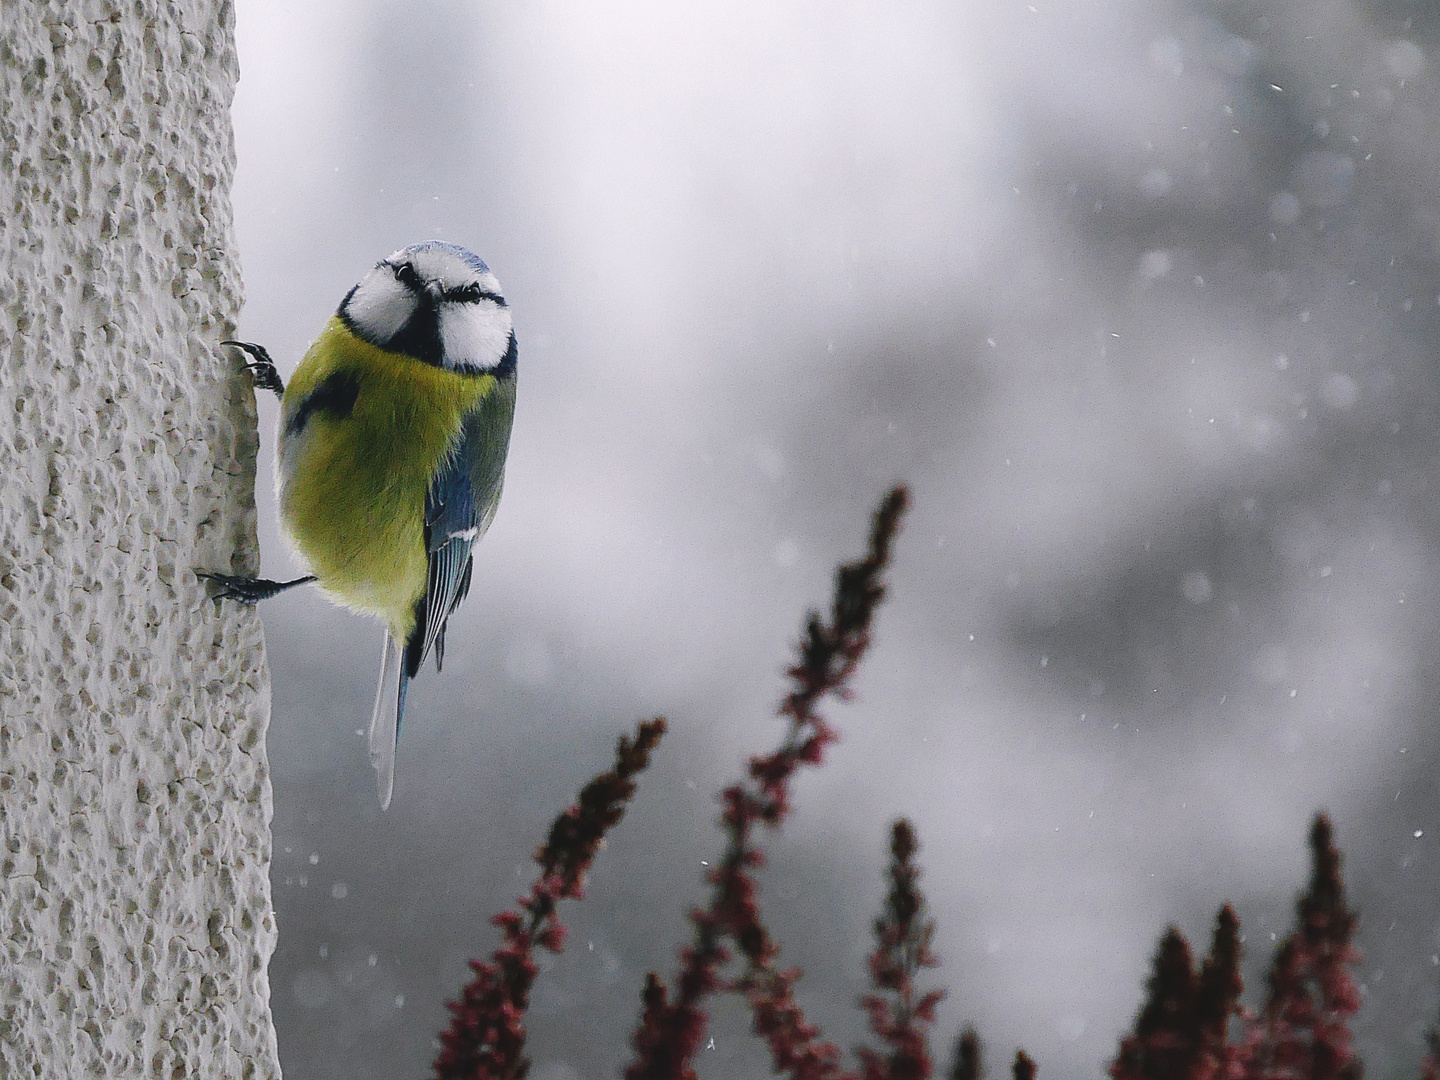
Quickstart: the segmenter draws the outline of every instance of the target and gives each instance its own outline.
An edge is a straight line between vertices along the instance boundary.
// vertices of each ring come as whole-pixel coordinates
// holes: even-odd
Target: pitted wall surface
[[[268,678],[259,621],[251,609],[208,601],[194,568],[253,570],[256,552],[253,489],[256,442],[253,394],[236,364],[216,347],[232,328],[242,298],[228,203],[234,156],[228,108],[237,75],[230,5],[209,0],[113,3],[96,0],[8,1],[0,6],[0,585],[0,1077],[278,1077],[266,969],[276,934],[268,884],[271,802],[264,738],[269,713]]]

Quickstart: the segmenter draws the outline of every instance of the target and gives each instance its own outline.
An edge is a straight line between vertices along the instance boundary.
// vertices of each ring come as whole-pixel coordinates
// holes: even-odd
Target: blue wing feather
[[[478,516],[468,469],[464,468],[468,440],[463,438],[450,462],[434,482],[427,497],[425,530],[428,567],[426,592],[417,605],[417,623],[406,650],[406,671],[413,679],[425,658],[443,637],[446,621],[461,599],[460,586],[465,577],[473,545],[478,533]],[[439,645],[436,656],[443,658],[443,645]]]
[[[425,530],[428,564],[426,592],[417,605],[416,627],[405,647],[405,672],[413,679],[433,647],[438,668],[443,661],[445,628],[449,617],[468,594],[473,568],[472,547],[489,526],[500,497],[514,405],[514,381],[508,378],[497,382],[489,394],[467,415],[453,453],[431,485],[426,497]]]

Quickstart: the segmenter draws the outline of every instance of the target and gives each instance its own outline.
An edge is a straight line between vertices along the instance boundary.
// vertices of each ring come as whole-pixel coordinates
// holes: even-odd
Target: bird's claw
[[[257,579],[247,578],[197,570],[196,576],[210,584],[212,599],[235,599],[252,606],[262,598],[252,586],[259,583]]]
[[[307,575],[288,581],[282,582],[266,579],[228,575],[199,570],[194,571],[200,579],[212,584],[212,598],[217,599],[234,599],[251,606],[262,600],[268,599],[294,587],[311,583],[317,580],[316,575]]]
[[[220,344],[237,347],[250,357],[244,363],[245,368],[250,372],[256,387],[273,392],[278,396],[284,393],[284,384],[276,366],[264,347],[254,343],[226,340]]]

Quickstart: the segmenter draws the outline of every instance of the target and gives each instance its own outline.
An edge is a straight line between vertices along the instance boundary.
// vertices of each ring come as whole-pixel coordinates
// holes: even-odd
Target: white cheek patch
[[[365,277],[349,299],[344,312],[360,335],[375,344],[382,345],[393,337],[407,322],[415,310],[417,302],[409,290],[396,280],[389,268],[381,267]]]
[[[472,366],[486,371],[497,367],[506,354],[513,325],[509,310],[491,301],[484,300],[473,303],[443,303],[439,309],[440,327],[445,367]]]

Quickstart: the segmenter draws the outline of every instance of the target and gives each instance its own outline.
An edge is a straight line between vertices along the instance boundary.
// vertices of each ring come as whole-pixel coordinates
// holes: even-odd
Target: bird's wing
[[[406,674],[413,678],[433,646],[436,650],[437,666],[443,660],[444,634],[447,619],[468,593],[472,571],[471,548],[489,527],[500,497],[515,400],[514,379],[497,380],[487,394],[465,415],[459,437],[450,458],[432,483],[427,495],[425,537],[428,562],[427,589],[417,608],[417,623],[406,648]]]

